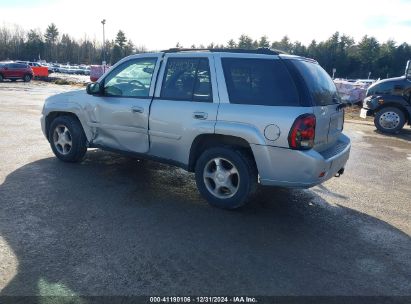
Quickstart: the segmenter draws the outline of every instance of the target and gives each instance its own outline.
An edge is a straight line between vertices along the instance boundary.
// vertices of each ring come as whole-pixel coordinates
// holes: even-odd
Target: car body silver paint
[[[260,178],[260,183],[265,185],[289,187],[308,188],[324,182],[333,177],[342,168],[344,168],[349,157],[351,145],[348,137],[341,133],[337,141],[344,144],[344,149],[328,158],[325,157],[314,149],[306,151],[301,151],[281,148],[272,146],[262,145],[251,145],[252,150],[255,158]],[[322,172],[326,173],[323,177],[319,177]]]
[[[337,105],[321,107],[288,107],[230,104],[221,62],[223,57],[240,58],[290,59],[299,57],[254,54],[201,52],[187,52],[140,54],[124,58],[98,80],[101,81],[120,64],[133,58],[158,57],[150,89],[150,95],[153,99],[124,98],[93,96],[81,91],[60,94],[46,99],[42,115],[42,129],[45,134],[45,118],[50,112],[57,111],[74,113],[80,119],[89,143],[118,150],[137,152],[173,161],[187,167],[189,163],[190,149],[196,137],[205,134],[215,134],[233,136],[243,139],[249,143],[256,162],[261,184],[289,187],[300,187],[307,188],[323,182],[336,174],[347,162],[351,146],[349,138],[341,133],[343,112],[337,110]],[[186,58],[201,57],[209,59],[213,98],[213,102],[192,102],[177,100],[165,100],[160,98],[161,86],[167,60],[171,57],[182,57]],[[314,149],[303,151],[289,149],[288,140],[289,131],[297,117],[308,113],[315,114],[317,123],[315,145]],[[279,134],[277,139],[271,140],[263,134],[269,125],[276,125]],[[327,158],[320,153],[343,143],[344,148]],[[207,113],[206,118],[199,119],[195,117],[196,113]],[[142,113],[132,113],[132,107],[142,108]],[[326,176],[318,177],[324,171]]]
[[[186,52],[182,53],[171,53],[164,56],[163,63],[159,75],[159,81],[156,87],[155,97],[151,105],[149,124],[150,146],[150,155],[175,161],[187,165],[189,161],[190,149],[195,138],[200,135],[214,133],[219,103],[219,97],[216,80],[213,54],[206,52]],[[213,102],[195,102],[180,100],[170,100],[161,98],[161,86],[164,75],[167,62],[169,58],[207,58],[209,61],[213,100]],[[196,119],[195,113],[202,113],[207,116],[203,119]]]

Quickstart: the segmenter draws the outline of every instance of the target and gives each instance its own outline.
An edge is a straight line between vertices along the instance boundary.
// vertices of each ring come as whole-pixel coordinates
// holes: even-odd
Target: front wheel
[[[82,126],[78,120],[71,116],[59,116],[53,120],[50,126],[49,133],[49,141],[52,149],[57,158],[63,161],[68,162],[78,162],[82,160],[87,150],[86,141],[86,137],[83,130]]]
[[[201,155],[196,163],[195,171],[196,183],[199,191],[206,200],[212,205],[226,209],[235,209],[245,205],[257,188],[257,171],[254,162],[248,154],[235,148],[225,147],[217,147],[208,149]]]
[[[391,133],[391,134],[399,132],[403,127],[405,123],[405,117],[403,112],[399,108],[393,107],[387,107],[383,108],[376,113],[374,120],[375,125],[378,130],[384,133]]]

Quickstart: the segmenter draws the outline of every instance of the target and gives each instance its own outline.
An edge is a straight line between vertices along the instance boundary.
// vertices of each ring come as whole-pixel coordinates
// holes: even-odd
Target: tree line
[[[352,78],[380,78],[399,76],[404,73],[406,61],[411,59],[411,46],[407,43],[398,43],[392,40],[381,43],[376,38],[365,35],[358,43],[350,36],[337,32],[324,41],[312,40],[309,45],[304,45],[298,41],[291,41],[289,37],[285,36],[279,41],[270,41],[266,35],[256,40],[246,35],[241,35],[237,40],[231,39],[225,44],[191,45],[190,48],[241,48],[245,49],[268,48],[276,49],[291,54],[312,58],[318,61],[330,75],[336,70],[335,77]],[[60,34],[56,25],[52,23],[46,29],[44,33],[38,29],[33,29],[26,31],[17,26],[11,28],[6,26],[0,27],[0,60],[15,59],[34,61],[41,59],[51,62],[78,64],[100,64],[103,59],[103,45],[100,41],[86,37],[82,39],[74,39],[67,34]],[[113,64],[122,58],[134,53],[146,52],[147,50],[144,46],[136,47],[132,40],[128,39],[123,31],[119,30],[114,40],[105,41],[105,57],[108,64]],[[175,47],[183,47],[179,42]]]
[[[101,64],[104,57],[108,63],[114,63],[126,56],[136,53],[146,51],[145,47],[136,47],[131,40],[127,39],[124,32],[119,30],[114,40],[105,41],[105,56],[103,56],[103,45],[100,41],[86,37],[82,39],[75,39],[66,34],[61,35],[56,25],[52,23],[46,29],[44,33],[38,29],[32,29],[26,32],[17,26],[11,28],[6,26],[0,27],[0,60],[23,60],[32,61],[45,60],[48,62],[52,62],[78,64]]]

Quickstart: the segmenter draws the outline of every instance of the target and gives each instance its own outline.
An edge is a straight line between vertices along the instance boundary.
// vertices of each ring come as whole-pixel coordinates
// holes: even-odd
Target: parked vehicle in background
[[[67,73],[67,72],[70,67],[67,65],[61,65],[59,69],[59,72],[62,73]]]
[[[86,91],[82,90],[55,95],[45,101],[42,114],[42,129],[55,155],[61,160],[68,162],[76,162],[81,160],[90,146],[153,159],[176,165],[194,173],[199,191],[211,204],[222,208],[233,209],[244,205],[256,190],[258,182],[264,185],[308,188],[342,174],[350,153],[350,139],[342,133],[344,117],[343,107],[332,79],[316,61],[296,56],[285,55],[266,49],[252,51],[248,50],[211,49],[207,50],[173,50],[157,53],[148,53],[130,56],[117,63],[95,83],[89,84]]]
[[[33,72],[32,68],[28,65],[27,64],[17,63],[12,62],[10,63],[0,63],[0,82],[1,82],[5,79],[9,79],[13,81],[15,81],[19,79],[21,79],[26,82],[29,82],[33,77]]]
[[[35,62],[20,61],[16,61],[16,63],[26,64],[29,65],[32,69],[35,78],[36,77],[48,77],[49,73],[49,71],[48,67],[44,66],[39,63]]]
[[[368,116],[374,116],[374,124],[379,131],[386,133],[396,133],[400,131],[406,123],[411,124],[411,59],[407,64],[405,75],[400,77],[386,79],[378,82],[369,87],[365,98],[363,102],[363,107],[361,110],[360,117],[365,118]]]
[[[91,72],[91,70],[90,66],[87,66],[84,70],[84,75],[85,75],[89,76]]]
[[[56,64],[51,64],[50,66],[54,73],[55,72],[59,72],[60,65]]]
[[[93,82],[97,81],[110,67],[106,65],[107,66],[99,65],[91,65],[90,67],[90,71],[89,76],[90,74],[90,80]]]
[[[354,83],[358,85],[364,85],[368,87],[377,81],[378,80],[372,79],[356,79]]]

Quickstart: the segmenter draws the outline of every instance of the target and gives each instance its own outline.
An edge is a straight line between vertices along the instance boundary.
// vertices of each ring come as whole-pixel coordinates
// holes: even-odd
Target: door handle
[[[142,113],[144,112],[144,108],[136,106],[134,107],[132,107],[131,110],[133,113]]]
[[[193,118],[196,119],[204,120],[207,119],[208,115],[207,113],[203,112],[194,112],[193,114]]]

